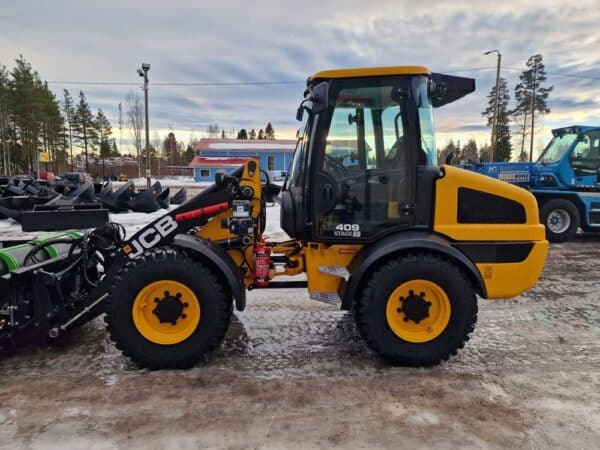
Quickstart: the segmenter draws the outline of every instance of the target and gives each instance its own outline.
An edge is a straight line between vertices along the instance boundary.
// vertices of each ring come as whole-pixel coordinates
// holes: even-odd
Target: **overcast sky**
[[[260,86],[150,86],[150,126],[163,136],[171,127],[180,140],[188,141],[191,135],[200,137],[210,122],[226,128],[261,128],[271,120],[279,137],[293,137],[296,129],[295,110],[301,98],[306,77],[320,69],[380,65],[425,65],[438,72],[495,67],[495,56],[483,56],[484,51],[498,48],[503,52],[503,73],[512,89],[520,72],[507,68],[523,68],[528,56],[541,51],[549,72],[579,74],[597,79],[548,76],[548,83],[556,86],[549,102],[553,112],[543,119],[537,147],[542,146],[551,128],[575,123],[600,125],[600,10],[597,0],[560,1],[556,0],[535,1],[517,0],[471,2],[419,0],[370,1],[360,0],[320,1],[306,0],[290,2],[282,0],[235,2],[226,1],[104,0],[96,6],[76,0],[4,1],[0,10],[0,62],[10,67],[21,53],[59,95],[67,87],[75,97],[81,88],[94,108],[101,106],[117,129],[118,104],[134,86],[59,84],[64,81],[139,82],[136,70],[143,61],[151,63],[150,78],[151,82],[221,82],[296,81],[288,84]],[[474,136],[481,144],[489,134],[480,113],[486,106],[486,96],[494,81],[495,70],[477,70],[455,73],[476,78],[477,93],[437,111],[438,145],[450,138],[465,140]]]

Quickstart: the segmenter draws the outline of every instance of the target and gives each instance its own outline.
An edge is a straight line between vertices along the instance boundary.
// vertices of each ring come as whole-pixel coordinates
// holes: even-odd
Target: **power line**
[[[296,84],[305,83],[305,81],[295,80],[287,80],[283,81],[250,81],[228,82],[175,82],[171,81],[161,82],[152,82],[152,86],[252,86],[275,85]],[[49,84],[76,85],[99,85],[122,86],[141,86],[141,83],[123,82],[113,82],[91,81],[48,81]]]

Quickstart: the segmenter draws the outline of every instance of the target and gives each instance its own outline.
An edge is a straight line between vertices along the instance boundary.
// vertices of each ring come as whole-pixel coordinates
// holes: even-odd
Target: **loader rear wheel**
[[[115,277],[110,291],[105,319],[110,337],[124,354],[140,366],[155,369],[191,367],[206,356],[222,342],[231,318],[232,303],[218,278],[210,268],[171,248],[160,248],[148,252],[126,264]]]
[[[357,301],[355,315],[358,329],[370,348],[395,365],[418,366],[433,366],[455,354],[469,338],[469,334],[473,331],[477,315],[477,303],[472,284],[461,268],[452,262],[432,254],[416,253],[401,256],[386,262],[370,276]]]

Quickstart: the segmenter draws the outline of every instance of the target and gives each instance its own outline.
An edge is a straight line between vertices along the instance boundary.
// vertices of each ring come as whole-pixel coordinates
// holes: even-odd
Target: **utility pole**
[[[533,80],[531,100],[531,126],[530,147],[529,162],[532,162],[533,149],[534,143],[534,121],[536,97],[536,86],[537,66],[537,62],[538,61],[534,60],[533,73]]]
[[[492,130],[491,143],[489,155],[489,161],[493,163],[495,151],[497,139],[496,140],[497,126],[498,113],[499,101],[499,83],[501,63],[501,55],[500,51],[496,49],[497,50],[488,51],[483,54],[486,55],[493,53],[497,53],[497,67],[495,87],[494,111],[492,123]]]
[[[151,185],[150,175],[151,176],[150,156],[149,133],[149,123],[148,100],[148,72],[150,68],[150,64],[146,63],[142,63],[142,69],[138,69],[137,72],[139,76],[144,78],[144,88],[143,86],[145,101],[145,126],[146,160],[146,170],[147,188],[150,189]]]

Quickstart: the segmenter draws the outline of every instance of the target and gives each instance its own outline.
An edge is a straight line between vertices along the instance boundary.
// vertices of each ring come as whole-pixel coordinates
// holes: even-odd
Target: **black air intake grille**
[[[503,197],[467,188],[459,188],[458,193],[458,208],[457,217],[458,223],[499,224],[521,224],[526,222],[526,213],[524,207],[517,202]]]

